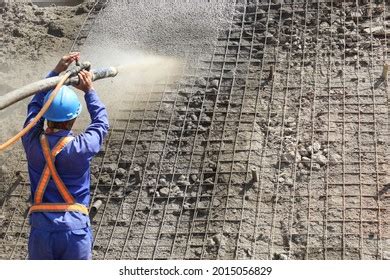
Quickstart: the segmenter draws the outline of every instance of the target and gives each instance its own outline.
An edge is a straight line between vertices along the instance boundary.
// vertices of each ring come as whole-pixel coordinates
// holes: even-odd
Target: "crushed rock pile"
[[[8,91],[14,82],[15,72],[19,72],[16,68],[21,64],[33,62],[34,66],[37,61],[45,61],[48,54],[67,52],[77,34],[77,31],[84,20],[88,12],[90,3],[81,4],[75,7],[54,6],[46,7],[39,7],[31,3],[3,3],[0,7],[0,26],[2,26],[3,44],[0,45],[0,95]],[[10,81],[11,85],[7,85]]]
[[[0,47],[0,96],[10,91],[33,81],[42,79],[50,69],[55,66],[61,56],[68,52],[77,33],[85,19],[92,3],[87,3],[72,7],[62,6],[39,7],[30,3],[0,3],[0,31],[2,35]],[[0,111],[0,142],[4,142],[22,128],[26,112],[27,100]],[[8,182],[19,168],[22,150],[19,143],[0,156],[0,182]],[[0,195],[5,186],[0,183]]]

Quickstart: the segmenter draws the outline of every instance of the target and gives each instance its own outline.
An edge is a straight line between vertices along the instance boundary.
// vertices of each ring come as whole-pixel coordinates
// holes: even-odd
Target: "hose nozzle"
[[[68,74],[69,72],[71,77],[77,75],[80,71],[85,69],[85,70],[89,71],[91,68],[91,63],[87,61],[79,63],[77,63],[79,64],[66,71]]]

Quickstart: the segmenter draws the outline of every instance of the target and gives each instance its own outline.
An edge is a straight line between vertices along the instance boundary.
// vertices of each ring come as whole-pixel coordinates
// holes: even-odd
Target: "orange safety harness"
[[[34,204],[30,207],[29,214],[33,212],[67,212],[71,211],[80,212],[88,216],[88,210],[86,206],[75,202],[75,200],[59,176],[54,164],[55,158],[69,142],[73,140],[73,137],[65,137],[61,138],[54,148],[51,150],[46,136],[42,133],[40,140],[43,152],[46,162],[44,169],[34,196]],[[57,188],[65,203],[42,203],[43,197],[45,191],[50,178],[52,178]]]

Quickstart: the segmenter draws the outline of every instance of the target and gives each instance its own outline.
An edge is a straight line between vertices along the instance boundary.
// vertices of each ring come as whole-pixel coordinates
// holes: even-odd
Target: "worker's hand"
[[[78,73],[79,80],[79,84],[74,86],[78,89],[81,90],[85,93],[86,93],[93,89],[92,78],[92,73],[88,71],[84,70],[83,70]]]
[[[62,72],[67,70],[70,64],[75,61],[79,60],[80,56],[80,53],[78,52],[72,52],[62,57],[54,69],[54,72],[58,73],[58,74]]]

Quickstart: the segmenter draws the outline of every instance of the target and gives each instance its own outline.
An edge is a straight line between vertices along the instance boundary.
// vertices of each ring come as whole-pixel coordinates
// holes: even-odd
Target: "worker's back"
[[[22,139],[28,163],[28,168],[31,186],[31,199],[32,205],[29,212],[30,216],[31,231],[29,239],[29,259],[90,259],[92,255],[92,234],[88,212],[90,200],[90,161],[99,151],[108,130],[108,118],[106,110],[92,86],[92,73],[83,70],[78,74],[79,83],[76,87],[84,92],[84,99],[91,118],[91,122],[83,133],[77,136],[73,135],[71,129],[81,111],[82,107],[77,95],[73,90],[65,86],[59,86],[51,93],[42,92],[35,95],[29,104],[25,127],[34,120],[51,97],[51,103],[44,115]],[[79,59],[79,53],[72,53],[63,57],[48,77],[55,76],[67,69],[69,64]],[[44,131],[44,124],[47,119],[48,128]]]
[[[55,166],[60,177],[69,191],[78,203],[82,204],[88,207],[90,196],[89,190],[90,186],[90,161],[99,150],[105,136],[108,130],[108,119],[106,110],[104,106],[100,101],[95,91],[91,91],[85,95],[86,104],[92,121],[84,133],[77,136],[73,136],[72,132],[67,130],[51,131],[43,132],[43,119],[22,139],[26,154],[31,184],[32,198],[34,198],[35,192],[41,178],[46,162],[40,141],[40,135],[45,132],[51,149],[55,146],[62,137],[74,137],[55,158]],[[47,212],[40,212],[38,213],[32,213],[31,223],[47,230],[54,229],[76,229],[81,227],[90,222],[88,218],[79,213],[64,213],[64,216],[58,222],[59,213]],[[64,202],[53,180],[49,180],[42,201],[44,203],[53,203]],[[32,112],[30,107],[34,107],[34,103],[39,103],[38,107],[42,105],[44,96],[36,95],[30,104],[29,109],[29,116],[26,121],[27,124],[31,118],[36,112]],[[73,219],[66,219],[69,215]],[[75,216],[77,218],[72,221]]]
[[[55,166],[60,177],[69,191],[78,203],[88,206],[90,201],[90,163],[91,155],[87,148],[88,144],[84,140],[84,135],[77,136],[69,143],[62,150],[55,158]],[[64,213],[68,216],[72,217],[72,219],[63,218],[58,221],[58,217],[65,215],[51,212],[39,212],[37,213],[32,213],[31,223],[39,223],[39,227],[47,230],[62,229],[72,229],[85,227],[88,223],[88,219],[79,213]],[[46,162],[43,154],[38,135],[32,137],[28,143],[24,142],[28,164],[28,169],[30,178],[32,198],[34,198],[36,189],[38,185],[44,169]],[[42,203],[53,203],[64,202],[53,180],[50,179],[43,196]],[[50,148],[53,148],[60,139],[67,136],[72,135],[69,131],[62,130],[51,134],[46,134],[49,142]]]

